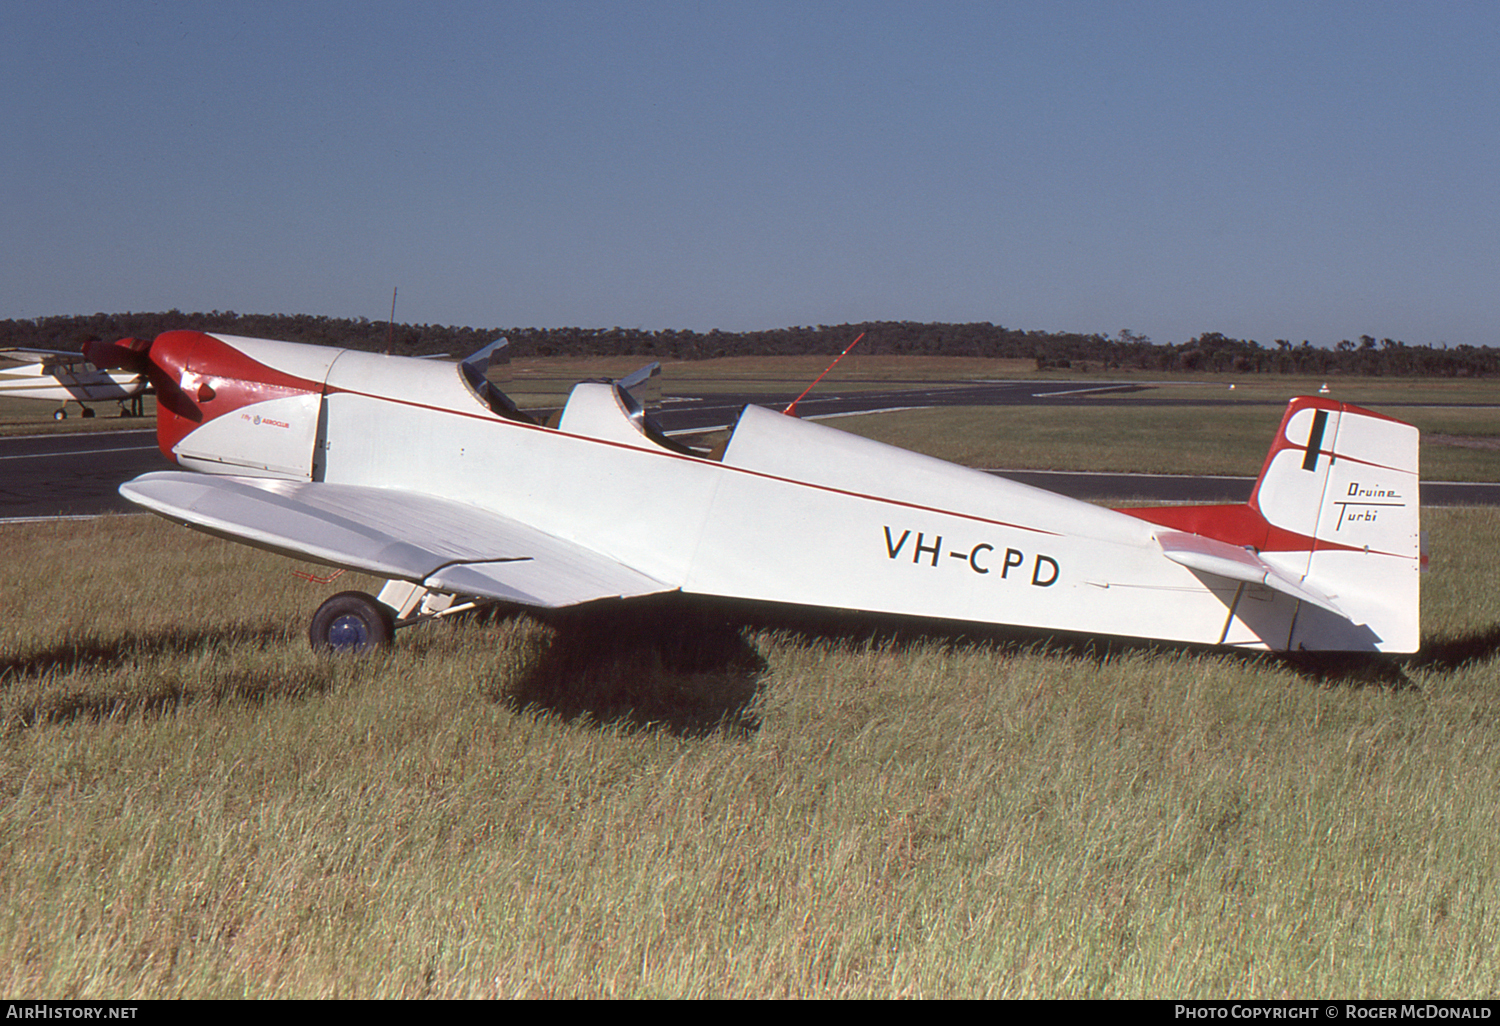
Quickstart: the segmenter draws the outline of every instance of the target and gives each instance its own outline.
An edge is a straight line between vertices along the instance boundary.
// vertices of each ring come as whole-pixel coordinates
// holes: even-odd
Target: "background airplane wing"
[[[167,471],[146,474],[120,486],[122,496],[166,518],[206,532],[289,555],[387,577],[417,582],[438,590],[552,609],[605,598],[642,596],[675,588],[594,551],[477,507],[409,492],[358,486],[219,476]]]
[[[54,367],[70,367],[87,364],[87,358],[80,352],[64,351],[19,347],[0,347],[0,362],[19,364],[41,363],[46,370],[50,370]]]

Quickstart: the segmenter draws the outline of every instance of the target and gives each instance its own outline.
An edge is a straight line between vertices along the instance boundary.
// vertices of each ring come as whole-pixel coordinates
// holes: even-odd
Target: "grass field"
[[[841,429],[969,466],[992,469],[1037,469],[1257,476],[1284,413],[1279,406],[1175,407],[1142,405],[1089,407],[945,407],[825,421]],[[1432,481],[1500,481],[1500,409],[1398,408],[1387,412],[1422,429],[1420,456],[1421,478]]]
[[[1492,997],[1500,996],[1500,829],[1493,799],[1500,785],[1500,601],[1495,592],[1500,515],[1490,510],[1427,510],[1435,557],[1423,584],[1423,653],[1382,663],[1300,665],[1269,657],[1053,639],[879,633],[866,625],[755,621],[702,607],[433,624],[404,633],[388,656],[362,660],[313,656],[302,637],[308,614],[327,594],[359,583],[306,584],[283,559],[188,533],[150,517],[0,527],[0,895],[0,990],[12,997],[610,996]]]
[[[78,404],[70,404],[67,409],[68,415],[64,421],[55,421],[52,416],[58,405],[48,401],[8,398],[0,398],[0,435],[72,433],[154,428],[156,408],[154,396],[144,398],[144,415],[140,418],[118,416],[118,405],[113,402],[92,404],[96,415],[91,418],[81,417]]]

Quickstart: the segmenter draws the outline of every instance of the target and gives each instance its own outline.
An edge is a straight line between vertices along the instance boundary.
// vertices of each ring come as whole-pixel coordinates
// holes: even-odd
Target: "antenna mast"
[[[782,411],[784,415],[795,416],[797,404],[830,372],[837,363],[865,337],[866,332],[861,332],[803,392]]]
[[[385,355],[390,355],[393,347],[394,319],[397,293],[398,287],[393,288],[390,316],[388,322],[388,337]]]

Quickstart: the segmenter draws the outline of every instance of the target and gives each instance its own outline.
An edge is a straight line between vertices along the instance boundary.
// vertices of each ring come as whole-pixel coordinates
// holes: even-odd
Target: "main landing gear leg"
[[[378,598],[359,591],[342,592],[325,601],[312,618],[308,638],[314,649],[344,652],[370,652],[389,646],[395,629],[492,604],[489,600],[468,600],[460,602],[453,594],[432,591],[418,584],[392,579],[382,589]]]

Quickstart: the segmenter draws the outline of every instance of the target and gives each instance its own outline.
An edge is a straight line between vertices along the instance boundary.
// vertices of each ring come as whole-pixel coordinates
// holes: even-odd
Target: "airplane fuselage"
[[[110,372],[84,368],[51,367],[39,362],[0,368],[0,398],[17,398],[46,400],[63,403],[76,401],[82,403],[129,399],[141,394],[147,386],[147,379],[139,374],[124,372]]]
[[[1415,552],[1395,552],[1373,575],[1399,574],[1395,585],[1344,590],[1340,601],[1355,611],[1354,623],[1273,588],[1203,572],[1163,556],[1161,537],[1172,528],[752,406],[741,417],[720,460],[669,451],[643,435],[612,385],[577,385],[554,428],[494,413],[448,363],[179,331],[159,337],[151,355],[181,386],[175,400],[158,399],[161,449],[185,467],[210,473],[374,488],[444,499],[497,513],[602,555],[686,593],[1048,629],[1252,647],[1410,650],[1417,638],[1361,627],[1415,601]],[[1379,515],[1382,489],[1415,499],[1415,476],[1380,470],[1363,475],[1373,500],[1359,495],[1341,515],[1336,553],[1361,552],[1360,516]],[[1300,579],[1309,577],[1309,551],[1258,552],[1258,558]]]

